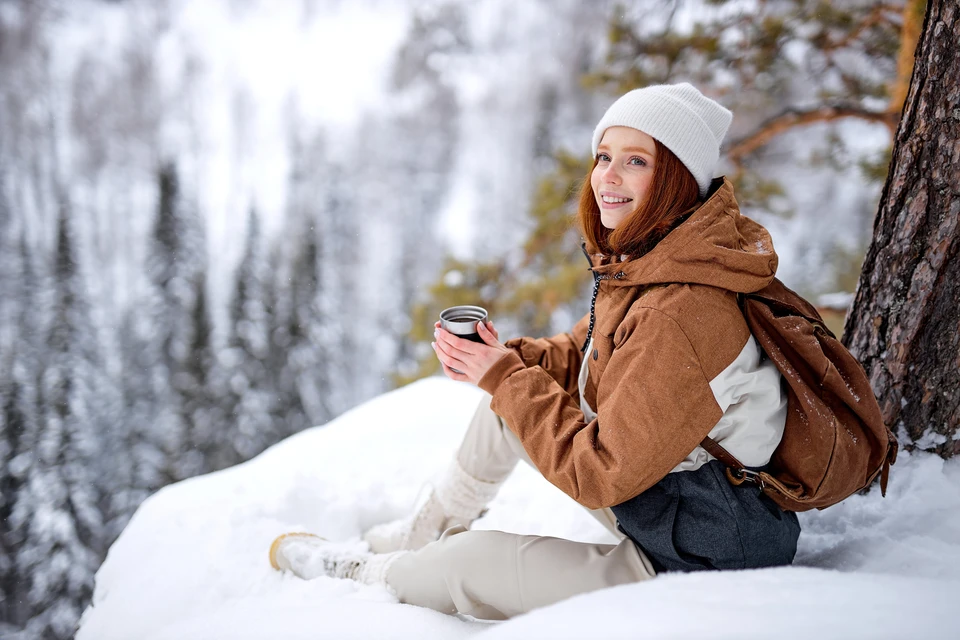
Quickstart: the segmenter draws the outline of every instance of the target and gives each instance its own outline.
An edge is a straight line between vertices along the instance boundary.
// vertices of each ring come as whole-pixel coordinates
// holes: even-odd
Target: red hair
[[[578,225],[585,240],[588,252],[637,257],[647,252],[674,227],[677,221],[699,201],[699,186],[692,174],[678,158],[658,140],[654,140],[656,148],[653,174],[646,198],[612,230],[604,227],[601,221],[600,211],[591,183],[591,175],[597,164],[597,158],[581,186],[577,218]]]

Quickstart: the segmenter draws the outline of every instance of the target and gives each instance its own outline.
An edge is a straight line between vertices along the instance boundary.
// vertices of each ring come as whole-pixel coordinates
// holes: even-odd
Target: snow
[[[385,589],[325,578],[308,582],[270,569],[266,552],[274,536],[287,531],[311,531],[335,540],[357,539],[368,526],[404,514],[416,500],[425,481],[443,472],[482,394],[474,387],[434,377],[373,399],[328,424],[292,436],[245,464],[166,487],[143,503],[97,573],[93,606],[84,614],[77,640],[141,639],[146,640],[297,638],[611,638],[852,638],[957,637],[948,615],[960,596],[960,461],[947,462],[927,453],[902,454],[892,471],[886,499],[875,490],[821,512],[800,514],[804,530],[795,567],[718,573],[668,574],[651,581],[578,596],[503,623],[479,622],[398,603]],[[610,541],[609,535],[585,511],[522,463],[476,527],[565,537],[587,541]]]

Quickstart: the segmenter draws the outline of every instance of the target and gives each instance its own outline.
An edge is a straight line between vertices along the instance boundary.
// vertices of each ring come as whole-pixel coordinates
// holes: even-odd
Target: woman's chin
[[[606,228],[611,230],[615,229],[617,225],[621,222],[624,216],[620,215],[613,215],[607,214],[601,211],[601,224]]]

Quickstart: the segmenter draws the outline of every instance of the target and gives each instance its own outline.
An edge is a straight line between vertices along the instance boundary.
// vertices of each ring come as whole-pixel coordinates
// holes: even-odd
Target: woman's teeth
[[[623,198],[606,196],[602,196],[602,201],[609,204],[622,203],[628,202],[632,200],[631,198]]]

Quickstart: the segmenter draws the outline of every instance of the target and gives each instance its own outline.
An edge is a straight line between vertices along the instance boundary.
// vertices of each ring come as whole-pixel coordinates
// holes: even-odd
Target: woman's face
[[[591,175],[591,184],[601,215],[601,222],[607,229],[614,229],[632,212],[636,210],[646,197],[652,180],[656,151],[654,139],[645,133],[629,127],[613,126],[605,131],[598,147],[597,155],[598,161]]]

